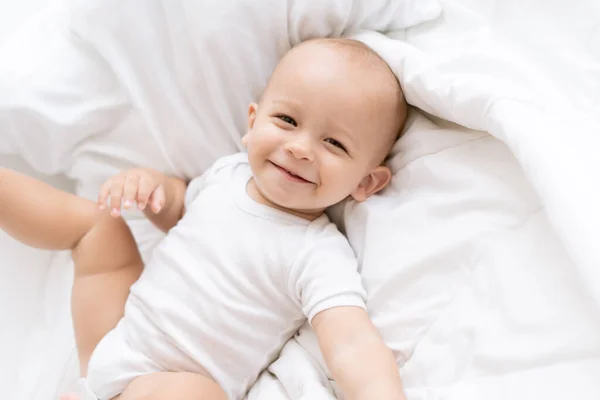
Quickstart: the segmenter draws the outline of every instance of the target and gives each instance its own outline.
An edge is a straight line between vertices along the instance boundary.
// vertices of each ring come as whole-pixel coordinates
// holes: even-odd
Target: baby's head
[[[360,42],[346,39],[316,39],[298,45],[285,55],[272,75],[258,105],[252,103],[249,108],[249,129],[243,140],[246,145],[256,188],[265,199],[280,208],[307,215],[318,215],[331,206],[350,196],[360,202],[385,187],[391,178],[391,172],[383,163],[403,126],[407,113],[407,107],[397,79],[384,61],[372,50]]]

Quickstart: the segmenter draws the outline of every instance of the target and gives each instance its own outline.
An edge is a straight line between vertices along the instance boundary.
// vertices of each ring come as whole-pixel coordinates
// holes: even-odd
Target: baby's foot
[[[80,397],[78,395],[72,394],[65,394],[67,395],[62,395],[60,398],[60,400],[80,400]]]

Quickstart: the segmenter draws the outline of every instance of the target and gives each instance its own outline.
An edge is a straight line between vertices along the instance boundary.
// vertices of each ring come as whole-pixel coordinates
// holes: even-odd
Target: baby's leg
[[[111,217],[105,212],[98,211],[96,203],[56,189],[39,181],[0,167],[0,228],[15,238],[30,246],[43,249],[62,250],[71,249],[75,267],[75,278],[73,288],[72,305],[73,319],[82,375],[86,376],[89,359],[98,342],[113,328],[122,317],[130,286],[138,279],[142,269],[142,261],[131,233],[123,220]]]

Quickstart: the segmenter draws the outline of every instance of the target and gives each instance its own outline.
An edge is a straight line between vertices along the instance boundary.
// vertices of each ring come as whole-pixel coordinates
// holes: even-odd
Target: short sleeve
[[[243,165],[247,166],[248,162],[247,155],[246,153],[239,153],[232,155],[223,157],[219,159],[202,175],[191,180],[186,190],[185,199],[186,210],[202,191],[209,186],[217,182],[224,182],[231,181],[236,170],[239,166]]]
[[[346,238],[330,223],[325,229],[310,239],[291,270],[289,285],[292,296],[296,296],[300,303],[304,313],[310,322],[320,312],[330,308],[344,306],[354,306],[366,308],[366,293],[358,270],[357,259]]]

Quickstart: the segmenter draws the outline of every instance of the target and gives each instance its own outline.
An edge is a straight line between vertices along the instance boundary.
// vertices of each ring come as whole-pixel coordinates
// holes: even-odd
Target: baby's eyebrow
[[[272,100],[272,104],[277,105],[281,105],[295,107],[299,107],[301,103],[295,100],[287,98],[276,98]]]

